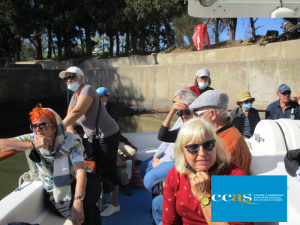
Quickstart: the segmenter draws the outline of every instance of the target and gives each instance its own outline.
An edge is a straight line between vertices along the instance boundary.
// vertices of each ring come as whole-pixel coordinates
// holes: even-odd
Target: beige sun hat
[[[238,96],[239,100],[235,103],[238,105],[243,102],[247,100],[250,100],[255,101],[255,98],[252,98],[250,94],[250,92],[246,91],[248,92],[244,92],[242,93]]]

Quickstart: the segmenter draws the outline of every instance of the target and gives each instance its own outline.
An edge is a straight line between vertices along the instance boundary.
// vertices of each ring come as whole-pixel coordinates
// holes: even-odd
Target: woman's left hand
[[[196,175],[192,173],[189,176],[190,183],[192,191],[196,199],[200,200],[202,196],[210,197],[211,193],[211,179],[209,174],[208,171],[200,171],[202,172],[197,172],[197,174]]]
[[[84,221],[84,214],[83,205],[83,201],[78,200],[74,200],[71,214],[72,216],[71,221],[72,219],[72,224],[75,225],[81,225]]]

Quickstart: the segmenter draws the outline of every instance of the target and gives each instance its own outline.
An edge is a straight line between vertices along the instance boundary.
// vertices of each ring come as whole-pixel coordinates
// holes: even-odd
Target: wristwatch
[[[208,206],[210,204],[211,200],[211,198],[206,196],[202,196],[200,200],[200,204],[203,206]]]
[[[84,197],[80,196],[78,196],[74,198],[74,200],[78,200],[83,201],[84,199]]]

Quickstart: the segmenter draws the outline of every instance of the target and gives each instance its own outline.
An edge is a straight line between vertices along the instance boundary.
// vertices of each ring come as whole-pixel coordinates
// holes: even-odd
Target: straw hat
[[[244,92],[242,93],[238,96],[239,100],[235,103],[238,105],[243,102],[247,100],[250,100],[255,101],[255,98],[252,98],[250,94],[250,92]]]

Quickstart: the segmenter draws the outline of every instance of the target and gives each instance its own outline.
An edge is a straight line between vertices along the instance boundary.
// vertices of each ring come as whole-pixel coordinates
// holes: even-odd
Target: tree
[[[173,20],[173,26],[175,29],[175,30],[178,40],[180,40],[179,38],[187,37],[189,41],[189,45],[191,49],[193,48],[194,44],[192,38],[194,30],[195,27],[199,24],[201,24],[205,22],[205,19],[203,18],[197,18],[189,16],[187,12],[185,12],[179,17],[175,17]],[[182,45],[182,41],[177,41],[179,47],[183,47]]]
[[[230,41],[235,41],[236,30],[237,24],[237,18],[230,18],[229,24],[230,32]]]

